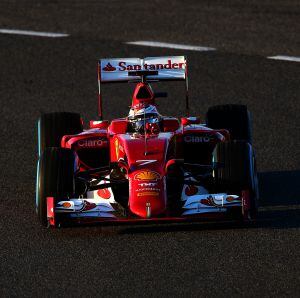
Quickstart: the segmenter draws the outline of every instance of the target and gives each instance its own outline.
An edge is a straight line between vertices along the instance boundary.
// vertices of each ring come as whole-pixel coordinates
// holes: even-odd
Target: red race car
[[[36,198],[36,209],[39,220],[43,225],[58,226],[70,223],[131,223],[196,221],[208,218],[233,219],[244,221],[253,220],[257,212],[258,190],[254,151],[252,147],[250,114],[245,105],[220,105],[209,108],[205,123],[201,123],[198,117],[189,117],[187,62],[185,56],[158,57],[113,59],[101,59],[98,64],[99,97],[98,101],[99,117],[98,121],[90,121],[88,129],[83,129],[83,122],[79,114],[63,112],[42,114],[38,122],[38,147],[39,157],[37,169]],[[101,85],[113,82],[131,82],[136,84],[128,116],[110,121],[103,120],[102,107]],[[163,116],[157,110],[156,101],[157,97],[165,97],[167,93],[155,93],[150,85],[151,82],[181,80],[185,82],[187,115],[181,119]]]

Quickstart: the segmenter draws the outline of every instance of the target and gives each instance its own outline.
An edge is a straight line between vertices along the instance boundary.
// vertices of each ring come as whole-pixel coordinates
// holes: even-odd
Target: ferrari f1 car
[[[98,101],[99,119],[89,122],[89,129],[83,129],[83,122],[79,114],[64,112],[42,114],[38,122],[38,147],[39,157],[37,169],[36,198],[36,209],[39,220],[43,225],[60,226],[64,224],[92,222],[107,223],[169,222],[198,221],[208,218],[246,221],[254,219],[257,212],[258,192],[254,151],[252,147],[250,114],[245,105],[220,105],[209,108],[204,124],[198,117],[190,117],[189,112],[187,62],[184,56],[160,57],[113,59],[101,59],[98,63],[98,74],[99,96]],[[129,82],[136,83],[128,116],[110,121],[103,119],[101,86],[105,83]],[[155,93],[149,83],[171,80],[181,80],[185,82],[187,115],[179,119],[168,116],[163,116],[158,112],[156,102],[158,97],[166,97],[165,93]]]

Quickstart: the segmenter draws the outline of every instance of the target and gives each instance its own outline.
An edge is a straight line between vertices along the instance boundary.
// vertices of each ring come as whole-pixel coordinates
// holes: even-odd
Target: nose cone
[[[164,180],[157,172],[144,170],[145,171],[140,171],[134,174],[130,180],[130,188],[129,207],[131,212],[143,218],[147,218],[160,215],[166,210],[166,192]]]
[[[142,218],[146,218],[155,217],[164,213],[166,208],[166,204],[162,200],[158,200],[158,197],[154,195],[146,195],[142,198],[141,197],[133,198],[132,198],[131,202],[129,207],[130,207],[131,212],[137,215]]]

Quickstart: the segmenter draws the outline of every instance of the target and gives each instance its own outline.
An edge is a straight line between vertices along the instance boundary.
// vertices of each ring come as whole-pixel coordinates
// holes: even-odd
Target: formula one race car
[[[99,107],[99,120],[89,122],[89,129],[83,129],[83,122],[79,114],[63,112],[42,114],[38,122],[38,147],[39,157],[37,169],[36,198],[36,210],[40,221],[43,225],[58,226],[70,223],[132,223],[197,221],[207,218],[247,221],[254,219],[257,211],[258,192],[255,156],[252,146],[250,113],[244,105],[221,105],[208,108],[205,124],[201,123],[199,117],[189,117],[187,62],[184,56],[160,57],[113,59],[101,59],[98,63]],[[109,82],[132,82],[136,84],[128,117],[111,120],[103,120],[102,107],[101,84]],[[173,117],[162,116],[157,110],[156,99],[167,95],[153,92],[150,82],[180,80],[185,81],[187,115],[179,120]]]

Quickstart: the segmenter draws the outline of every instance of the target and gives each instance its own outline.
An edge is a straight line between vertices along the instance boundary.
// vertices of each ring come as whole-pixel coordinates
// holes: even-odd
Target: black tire
[[[168,173],[166,177],[167,199],[167,208],[170,212],[172,216],[181,216],[182,212],[183,202],[181,199],[182,192],[184,184],[184,172],[178,166],[174,165],[174,166],[169,167]]]
[[[231,142],[218,143],[212,155],[215,162],[219,163],[219,168],[213,171],[217,190],[223,192],[234,193],[247,190],[250,194],[250,217],[255,218],[257,211],[258,201],[257,177],[254,152],[251,145],[246,141],[229,141]]]
[[[75,193],[74,170],[75,160],[75,156],[72,150],[61,148],[46,148],[39,159],[37,168],[36,193],[36,209],[38,217],[42,225],[47,226],[48,223],[47,218],[47,205],[46,198],[50,196],[57,198],[66,198],[73,195]]]
[[[42,114],[39,119],[38,124],[38,146],[39,156],[47,147],[60,147],[61,139],[64,135],[70,135],[77,134],[83,131],[82,121],[79,114],[75,113],[63,112],[59,112],[55,113],[50,113]]]
[[[218,129],[226,129],[230,132],[231,140],[244,140],[252,144],[252,130],[251,115],[247,108],[248,107],[244,105],[232,104],[228,104],[226,105],[221,105],[210,107],[206,115],[206,123],[209,128]]]

